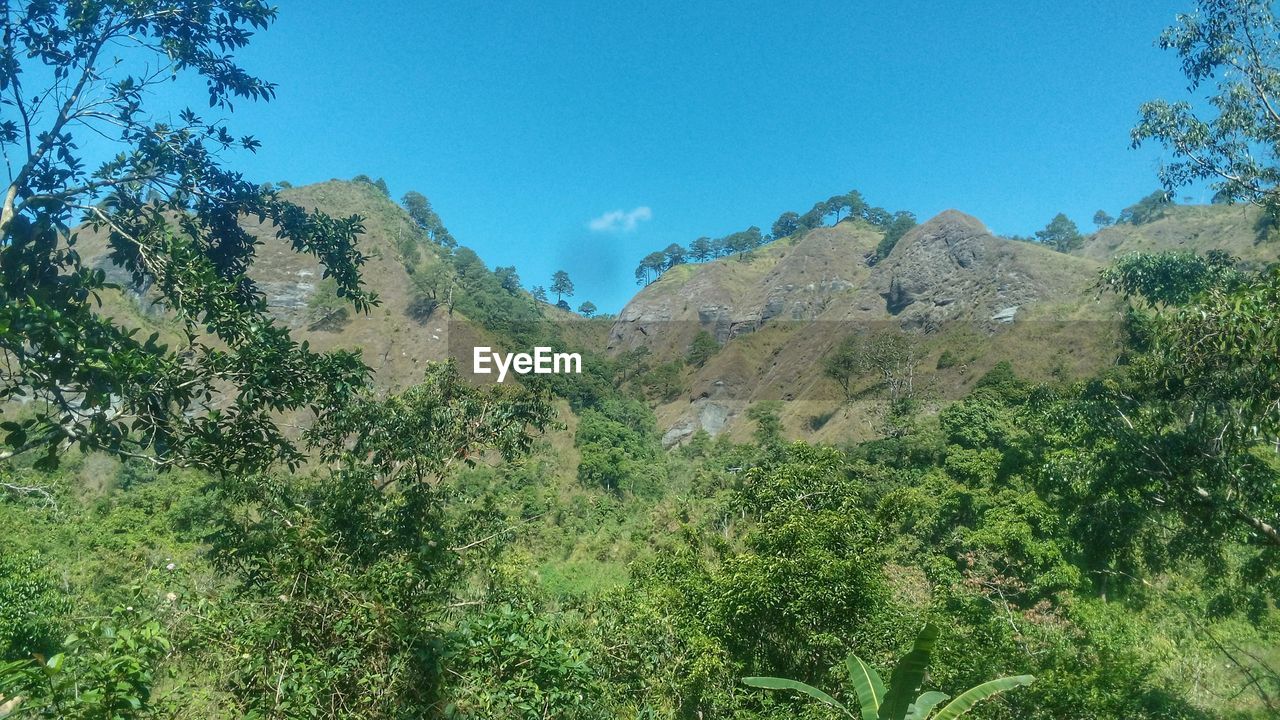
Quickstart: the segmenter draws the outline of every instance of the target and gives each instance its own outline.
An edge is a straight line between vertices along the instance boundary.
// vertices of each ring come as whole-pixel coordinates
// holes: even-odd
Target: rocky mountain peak
[[[882,299],[884,312],[901,320],[904,327],[934,330],[949,320],[987,321],[1039,299],[1044,287],[1036,281],[1037,267],[1024,256],[1041,249],[995,237],[980,220],[956,210],[947,210],[913,230],[901,239],[887,258],[876,266],[868,292]]]

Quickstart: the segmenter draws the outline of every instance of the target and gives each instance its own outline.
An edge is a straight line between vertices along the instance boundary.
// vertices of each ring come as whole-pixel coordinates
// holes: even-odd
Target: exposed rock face
[[[903,237],[889,257],[875,267],[869,290],[882,297],[884,312],[900,320],[903,327],[932,331],[953,320],[982,321],[1010,307],[1029,304],[1039,299],[1044,288],[1031,277],[1018,261],[1018,249],[1011,242],[994,237],[979,220],[950,209]]]
[[[757,251],[750,259],[730,257],[706,264],[677,267],[639,293],[620,313],[610,335],[609,348],[615,351],[646,345],[660,353],[664,340],[672,348],[688,343],[698,330],[710,332],[721,344],[775,321],[804,321],[817,319],[831,307],[848,304],[858,288],[863,286],[870,271],[862,257],[878,242],[878,233],[863,224],[843,223],[835,227],[816,229],[797,241],[781,240]]]
[[[837,340],[866,324],[892,324],[912,332],[934,334],[978,328],[980,337],[1017,332],[1026,317],[1051,317],[1062,305],[1078,302],[1096,278],[1096,264],[1035,245],[998,238],[974,217],[952,210],[940,214],[904,236],[886,258],[870,266],[867,259],[882,235],[864,224],[847,222],[809,232],[797,242],[783,240],[762,248],[750,262],[727,257],[707,264],[677,267],[638,294],[622,312],[611,330],[610,350],[621,351],[644,345],[660,360],[683,357],[698,330],[710,332],[724,347],[707,365],[690,373],[690,394],[660,408],[664,445],[681,444],[700,428],[714,434],[737,426],[746,408],[759,400],[826,397],[821,360]],[[764,335],[759,339],[744,339],[749,332]]]
[[[370,259],[361,272],[367,288],[378,295],[382,305],[366,316],[342,308],[327,315],[312,302],[323,289],[319,264],[311,255],[294,252],[287,241],[277,238],[274,226],[253,216],[241,218],[241,227],[262,241],[250,274],[263,294],[268,311],[300,340],[307,340],[315,350],[361,349],[364,361],[375,370],[374,381],[385,388],[401,388],[421,381],[423,363],[449,357],[449,336],[453,328],[466,326],[465,318],[436,316],[428,324],[412,320],[407,311],[412,298],[410,278],[398,256],[396,239],[412,228],[412,220],[377,190],[365,184],[334,181],[284,191],[284,197],[307,208],[318,208],[335,217],[357,214],[364,219],[365,232],[359,243]],[[154,290],[134,287],[130,275],[107,259],[108,247],[104,233],[87,228],[80,233],[80,251],[87,262],[103,269],[110,281],[123,286],[126,299],[136,302],[143,317],[159,315],[164,310],[154,303]],[[435,253],[424,247],[424,256],[429,260]]]
[[[714,436],[722,432],[735,412],[735,405],[728,402],[700,396],[690,403],[689,411],[666,431],[662,438],[663,448],[669,448],[683,443],[701,429]]]
[[[1019,307],[1017,305],[1001,310],[991,317],[991,320],[1003,323],[1012,323],[1015,319]]]

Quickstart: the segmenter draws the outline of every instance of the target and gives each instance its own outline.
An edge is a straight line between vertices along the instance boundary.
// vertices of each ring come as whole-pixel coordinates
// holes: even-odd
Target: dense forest
[[[260,0],[3,2],[0,143],[10,167],[0,233],[0,718],[938,718],[1256,718],[1280,716],[1280,268],[1205,250],[1123,255],[1096,277],[1096,292],[1125,304],[1123,347],[1113,363],[1088,377],[1026,377],[998,362],[958,398],[932,410],[898,383],[910,333],[848,338],[818,364],[834,393],[850,398],[867,382],[885,386],[869,442],[795,441],[772,401],[750,407],[750,438],[701,431],[666,449],[654,409],[684,368],[701,366],[723,348],[705,331],[674,358],[604,348],[596,321],[570,316],[458,243],[422,193],[409,193],[396,208],[369,177],[331,187],[381,214],[334,214],[296,200],[288,184],[252,182],[221,161],[228,150],[258,147],[226,125],[235,104],[273,99],[276,88],[232,57],[277,15]],[[1132,142],[1164,145],[1180,159],[1161,168],[1165,189],[1122,212],[1122,222],[1143,223],[1187,183],[1212,183],[1222,203],[1251,203],[1279,215],[1280,22],[1263,0],[1204,0],[1160,39],[1211,103],[1154,101],[1142,107]],[[458,318],[499,346],[572,348],[584,353],[583,374],[476,385],[454,361],[421,362],[406,388],[380,383],[370,355],[298,339],[274,312],[256,272],[270,243],[323,269],[303,327],[345,327],[380,320],[426,334],[439,318]],[[866,264],[879,263],[916,224],[914,215],[871,207],[855,191],[780,218],[769,234],[780,241],[844,219],[881,237]],[[653,254],[635,272],[642,284],[686,261],[738,263],[766,242],[757,228]],[[174,72],[206,87],[210,112],[153,107]],[[370,287],[382,262],[407,276],[402,314]],[[1077,226],[1051,221],[1038,242],[1065,251],[1081,242]],[[384,227],[394,259],[368,250],[365,234]],[[87,132],[113,143],[106,161],[81,149]],[[552,278],[552,294],[573,296],[568,275]]]

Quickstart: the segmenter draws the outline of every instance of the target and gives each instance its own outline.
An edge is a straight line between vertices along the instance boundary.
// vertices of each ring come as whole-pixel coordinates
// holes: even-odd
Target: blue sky
[[[1095,209],[1116,211],[1157,187],[1158,149],[1130,150],[1128,134],[1142,101],[1186,92],[1175,55],[1155,49],[1153,40],[1191,1],[1135,0],[1124,2],[675,2],[348,2],[279,0],[280,20],[240,56],[250,68],[280,84],[275,102],[237,108],[232,129],[255,134],[265,144],[258,155],[235,160],[255,180],[286,180],[298,184],[364,173],[386,179],[396,197],[413,188],[428,196],[455,236],[493,265],[516,265],[526,285],[546,284],[555,269],[568,270],[582,299],[616,312],[635,291],[633,269],[643,254],[670,244],[769,224],[784,210],[803,211],[818,200],[856,187],[875,205],[914,211],[922,220],[950,207],[974,214],[999,233],[1030,234],[1062,210],[1087,229]]]

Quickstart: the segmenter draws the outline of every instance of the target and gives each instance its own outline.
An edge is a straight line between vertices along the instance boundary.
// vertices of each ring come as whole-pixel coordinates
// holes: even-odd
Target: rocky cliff
[[[998,238],[978,219],[950,209],[907,233],[883,261],[869,266],[867,256],[879,241],[881,233],[860,222],[846,222],[773,243],[747,259],[726,258],[699,265],[678,266],[639,293],[620,315],[611,332],[610,349],[617,351],[643,345],[661,359],[681,358],[698,330],[711,332],[725,347],[703,367],[687,369],[688,394],[657,409],[669,445],[681,442],[698,430],[745,433],[744,409],[761,400],[784,400],[784,417],[792,434],[825,434],[834,438],[873,433],[874,387],[865,387],[867,403],[847,405],[822,370],[822,360],[844,337],[888,327],[913,335],[922,355],[922,371],[940,396],[960,393],[997,360],[1012,359],[1029,374],[1084,373],[1107,361],[1111,338],[1105,333],[1081,330],[1080,322],[1117,319],[1115,302],[1098,303],[1092,289],[1101,264],[1093,259],[1064,255],[1041,246]],[[938,370],[938,358],[946,351],[965,360],[956,369]],[[1073,348],[1057,357],[1047,350],[1059,344]],[[1073,333],[1093,340],[1068,339]]]

